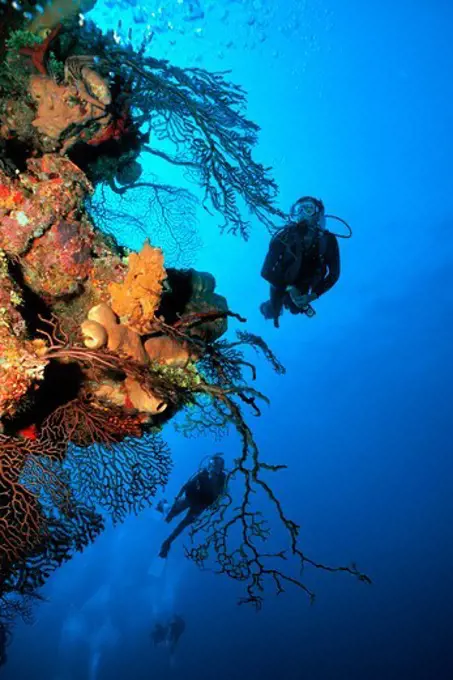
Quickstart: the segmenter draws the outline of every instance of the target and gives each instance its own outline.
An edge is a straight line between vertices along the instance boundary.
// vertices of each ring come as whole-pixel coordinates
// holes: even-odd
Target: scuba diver
[[[306,196],[299,199],[290,210],[291,221],[289,225],[279,230],[272,239],[260,275],[270,283],[270,300],[261,304],[260,310],[265,319],[273,319],[275,327],[279,328],[279,319],[284,307],[294,314],[305,314],[311,318],[315,313],[311,303],[332,288],[339,279],[340,271],[340,255],[337,237],[348,238],[353,234],[349,226],[343,219],[330,215],[326,215],[322,201],[312,197]],[[348,235],[335,234],[326,230],[326,218],[336,219],[346,225],[349,231]]]
[[[184,619],[179,615],[175,615],[167,624],[157,623],[156,624],[151,634],[152,639],[155,647],[161,645],[169,646],[170,653],[174,654],[178,642],[185,630],[186,624]]]
[[[157,622],[151,634],[152,639],[155,647],[161,644],[166,642],[168,638],[168,626]]]
[[[185,621],[181,616],[175,615],[169,625],[169,632],[168,637],[170,645],[170,653],[173,654],[179,641],[179,640],[184,632],[186,626]]]
[[[173,542],[182,531],[191,524],[207,509],[215,503],[225,490],[226,478],[224,461],[221,454],[216,454],[209,459],[207,467],[203,468],[196,474],[182,487],[166,517],[166,522],[170,522],[178,515],[188,509],[187,513],[170,535],[162,544],[159,554],[160,558],[166,558]],[[164,507],[164,501],[156,507],[162,511]]]

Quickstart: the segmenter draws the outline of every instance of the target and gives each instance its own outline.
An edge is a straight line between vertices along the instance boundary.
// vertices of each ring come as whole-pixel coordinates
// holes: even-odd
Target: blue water
[[[248,329],[264,336],[288,370],[282,378],[258,360],[258,387],[272,398],[260,419],[249,417],[264,460],[290,466],[273,480],[288,514],[302,525],[300,543],[310,558],[334,565],[355,561],[374,581],[369,587],[345,575],[305,571],[305,580],[318,594],[314,606],[295,588],[276,598],[270,590],[261,613],[236,605],[241,586],[200,570],[183,558],[182,540],[172,548],[166,573],[158,581],[147,573],[167,529],[152,509],[108,532],[54,576],[43,591],[50,601],[38,608],[34,627],[19,626],[2,676],[7,680],[149,680],[247,680],[451,680],[453,676],[453,448],[452,444],[453,184],[452,6],[444,0],[365,3],[358,0],[295,1],[217,2],[164,2],[155,27],[155,53],[183,66],[194,63],[210,69],[232,68],[232,77],[249,91],[248,115],[262,126],[257,157],[274,168],[283,210],[305,193],[323,198],[326,208],[351,222],[355,238],[341,243],[342,273],[339,284],[318,303],[315,319],[285,316],[278,331],[260,317],[257,305],[268,296],[265,282],[258,276],[269,238],[261,224],[254,223],[249,242],[218,233],[216,221],[199,212],[202,247],[196,255],[195,267],[215,273],[219,292],[227,296],[230,307],[248,318]],[[221,448],[230,463],[237,454],[237,438],[213,444],[209,439],[184,440],[168,426],[166,435],[174,450],[175,468],[167,493],[170,498],[208,452]],[[152,647],[149,635],[155,622],[176,613],[184,615],[187,627],[173,660],[165,649]],[[159,5],[145,2],[132,8],[99,4],[96,11],[102,22],[116,24],[118,15],[139,34]]]

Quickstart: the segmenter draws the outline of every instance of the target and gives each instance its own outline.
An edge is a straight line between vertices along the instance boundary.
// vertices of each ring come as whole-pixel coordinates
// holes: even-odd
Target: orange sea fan
[[[0,434],[0,495],[2,499],[0,511],[0,582],[7,572],[8,566],[24,556],[31,549],[36,545],[40,538],[42,530],[42,518],[37,497],[21,484],[20,477],[32,446],[25,442]]]
[[[163,252],[159,249],[153,247],[146,241],[140,253],[130,253],[128,261],[128,270],[122,283],[110,283],[109,288],[111,299],[111,308],[120,317],[121,323],[125,324],[139,333],[145,333],[148,329],[160,301],[162,290],[162,283],[166,276],[166,272],[163,265]]]

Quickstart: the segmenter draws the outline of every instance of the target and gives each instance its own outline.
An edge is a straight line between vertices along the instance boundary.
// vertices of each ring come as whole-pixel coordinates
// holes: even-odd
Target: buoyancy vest
[[[322,233],[313,238],[312,243],[307,246],[300,224],[287,227],[276,233],[272,239],[261,272],[261,276],[272,285],[278,288],[285,288],[296,284],[299,280],[304,263],[313,263],[319,269],[322,265],[323,256],[326,248],[326,239]]]

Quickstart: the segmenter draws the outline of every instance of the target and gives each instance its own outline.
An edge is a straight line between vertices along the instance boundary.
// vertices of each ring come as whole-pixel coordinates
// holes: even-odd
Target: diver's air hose
[[[337,237],[337,238],[348,239],[353,236],[353,232],[351,227],[348,222],[341,218],[335,215],[328,214],[324,216],[327,219],[332,219],[342,223],[348,230],[348,234],[341,234],[331,231],[327,229],[325,231],[331,234]],[[288,226],[297,225],[297,223],[291,222],[289,224],[278,229],[273,233],[272,238],[276,237],[285,245],[287,245],[286,240],[287,236],[285,232]],[[324,231],[321,227],[315,226],[314,228],[321,232]]]
[[[327,214],[325,217],[327,219],[333,219],[338,221],[345,225],[348,230],[348,234],[340,234],[327,230],[330,233],[338,238],[348,239],[352,237],[353,233],[352,229],[348,223],[343,219],[334,215]]]

